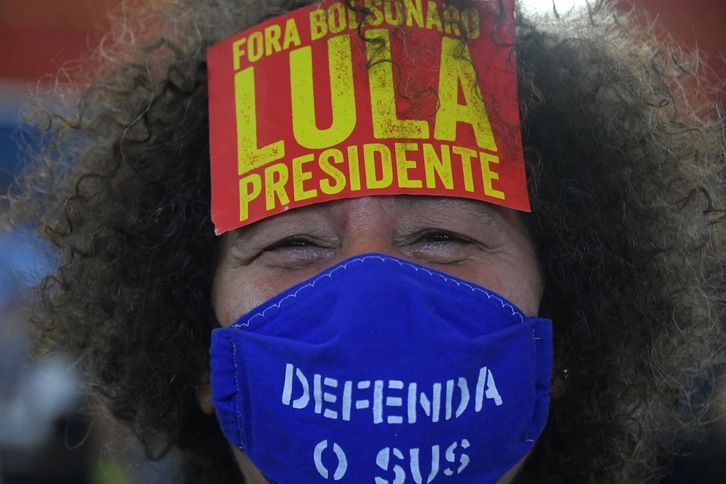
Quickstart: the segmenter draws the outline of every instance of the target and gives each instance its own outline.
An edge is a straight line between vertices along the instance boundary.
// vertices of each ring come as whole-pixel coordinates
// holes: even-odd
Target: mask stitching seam
[[[240,435],[238,439],[240,443],[239,450],[244,452],[246,447],[242,439],[243,431],[243,427],[242,416],[239,409],[240,407],[240,399],[241,391],[240,391],[238,378],[235,377],[234,379],[236,391],[235,402],[235,410],[237,414],[236,422]],[[239,367],[237,361],[237,345],[234,340],[235,339],[230,339],[233,349],[233,361],[235,368],[235,375],[239,375]]]
[[[541,357],[542,352],[547,350],[545,349],[540,342],[544,338],[540,334],[543,323],[538,321],[531,329],[532,333],[532,342],[534,349],[534,354],[537,361],[535,364],[539,367],[538,363],[542,356]],[[533,438],[531,437],[533,430],[530,423],[527,436],[525,440],[529,443],[534,443],[538,437]],[[535,386],[539,382],[540,378],[536,376],[535,381]],[[549,389],[549,380],[545,383]],[[545,340],[549,339],[545,335]],[[542,430],[540,430],[539,435],[541,435]],[[544,330],[546,335],[547,330]],[[549,340],[551,340],[551,336]],[[548,390],[547,394],[549,394]]]
[[[535,356],[535,366],[538,362],[538,356],[539,354],[537,344],[537,340],[535,326],[534,324],[531,329],[532,347],[533,347],[532,351]],[[532,424],[532,420],[537,407],[536,402],[533,409],[533,414],[528,426],[525,441],[528,443],[534,443],[534,440],[531,436],[532,429],[531,428]],[[537,382],[538,378],[537,377],[536,368],[535,371],[535,390],[536,392]]]

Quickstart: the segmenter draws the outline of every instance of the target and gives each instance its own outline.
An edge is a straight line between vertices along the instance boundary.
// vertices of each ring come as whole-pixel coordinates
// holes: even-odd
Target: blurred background
[[[104,484],[173,482],[173,456],[160,464],[146,463],[141,452],[114,431],[102,417],[92,415],[84,399],[84,387],[64,354],[37,363],[30,360],[27,334],[24,327],[24,301],[32,287],[47,270],[51,262],[45,259],[33,234],[22,230],[9,231],[0,226],[0,484],[67,483]],[[21,166],[17,144],[21,137],[17,131],[20,109],[31,91],[50,93],[59,68],[73,69],[101,38],[108,27],[107,11],[120,5],[117,0],[0,0],[0,193],[4,194]],[[698,48],[711,71],[709,81],[715,85],[726,80],[726,0],[619,0],[621,7],[646,12],[660,31],[669,32],[686,46]],[[726,430],[722,422],[714,424],[709,440],[692,455],[677,461],[675,474],[664,483],[726,483]],[[534,8],[552,11],[552,0],[525,0]],[[558,11],[565,11],[578,2],[574,0],[555,0]],[[722,91],[720,103],[726,106],[726,94]],[[6,207],[0,199],[0,216]]]
[[[120,434],[101,416],[93,415],[84,397],[84,385],[73,370],[72,362],[63,354],[37,362],[30,361],[28,339],[24,324],[24,300],[52,262],[44,257],[43,248],[31,232],[20,230],[10,231],[0,226],[0,484],[132,484],[175,482],[170,471],[173,456],[160,464],[145,461],[143,453]],[[4,195],[21,165],[18,142],[33,142],[17,131],[21,108],[32,91],[39,96],[50,95],[59,69],[73,70],[80,65],[79,59],[88,55],[107,29],[107,12],[121,5],[117,0],[0,0],[0,194]],[[0,217],[6,208],[5,200],[0,200]]]

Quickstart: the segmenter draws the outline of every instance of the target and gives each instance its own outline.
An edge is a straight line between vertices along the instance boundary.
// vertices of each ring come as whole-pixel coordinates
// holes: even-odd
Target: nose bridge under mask
[[[380,254],[368,254],[350,258],[283,292],[239,318],[232,326],[252,330],[263,328],[267,334],[308,339],[314,337],[316,329],[351,311],[375,321],[374,315],[388,319],[393,312],[422,313],[416,320],[429,319],[431,324],[449,324],[470,336],[480,335],[524,321],[528,317],[513,304],[497,294],[485,288],[438,271],[394,257]],[[325,313],[326,317],[317,324],[306,326],[299,324],[268,324],[281,311],[296,311],[300,313]],[[502,312],[497,318],[486,318],[493,310]],[[406,318],[398,318],[399,324],[407,324]],[[426,316],[437,315],[436,319]],[[332,326],[340,328],[338,324]]]

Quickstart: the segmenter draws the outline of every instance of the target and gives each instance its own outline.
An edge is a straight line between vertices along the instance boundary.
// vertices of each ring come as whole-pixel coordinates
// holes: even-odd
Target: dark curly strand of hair
[[[555,403],[546,435],[539,448],[540,454],[550,454],[565,475],[615,482],[649,482],[661,462],[658,455],[675,451],[673,434],[711,417],[704,395],[713,390],[713,365],[722,359],[724,303],[724,212],[713,207],[718,192],[721,205],[724,148],[717,119],[712,124],[695,119],[694,108],[705,109],[699,104],[686,105],[685,95],[696,104],[697,92],[685,93],[688,68],[631,34],[621,20],[604,8],[578,23],[554,22],[554,36],[541,26],[522,24],[519,31],[524,145],[528,147],[535,238],[545,272],[547,297],[558,341],[558,359],[572,370],[567,395]]]
[[[722,119],[706,120],[708,99],[697,91],[697,69],[680,61],[608,2],[599,2],[583,14],[545,20],[517,15],[520,106],[533,212],[528,218],[547,283],[543,308],[555,323],[556,364],[571,369],[566,389],[553,403],[549,424],[519,479],[541,482],[647,482],[655,480],[679,441],[690,436],[689,430],[710,418],[714,368],[722,362],[726,244],[721,180],[724,158]],[[50,137],[10,197],[16,222],[31,219],[55,246],[61,262],[57,271],[42,283],[32,319],[42,349],[70,349],[101,402],[143,442],[152,457],[173,447],[181,448],[187,482],[240,482],[239,472],[215,419],[200,412],[195,390],[206,383],[210,331],[216,324],[209,300],[217,247],[210,220],[205,48],[265,18],[299,6],[300,2],[269,2],[250,0],[175,0],[161,12],[139,6],[139,26],[122,23],[112,42],[96,52],[95,76],[82,95],[75,115],[49,117],[45,127]]]

